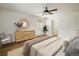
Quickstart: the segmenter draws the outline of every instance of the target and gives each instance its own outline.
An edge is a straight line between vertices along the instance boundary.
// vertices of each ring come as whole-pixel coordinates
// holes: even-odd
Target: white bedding
[[[58,53],[54,56],[65,56],[65,51],[64,53],[62,47],[59,52],[58,50]]]
[[[50,56],[54,54],[60,47],[62,43],[62,41],[56,37],[52,37],[54,38],[51,38],[47,40],[40,42],[36,44],[32,45],[30,52],[30,55],[33,56]]]

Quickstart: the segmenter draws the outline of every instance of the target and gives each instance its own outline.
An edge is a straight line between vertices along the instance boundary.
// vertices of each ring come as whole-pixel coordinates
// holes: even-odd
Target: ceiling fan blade
[[[48,12],[50,14],[54,14],[49,12]]]
[[[50,10],[47,12],[57,11],[59,9],[52,9],[54,10]]]

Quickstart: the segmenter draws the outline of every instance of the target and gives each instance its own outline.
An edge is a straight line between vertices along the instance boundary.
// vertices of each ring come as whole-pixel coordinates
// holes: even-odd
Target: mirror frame
[[[26,22],[27,24],[27,26],[25,26],[24,25],[24,28],[22,24],[21,29],[27,29],[29,26],[29,21],[26,19],[24,18],[20,18],[22,19],[18,19],[20,20],[16,22],[19,23],[21,23]]]

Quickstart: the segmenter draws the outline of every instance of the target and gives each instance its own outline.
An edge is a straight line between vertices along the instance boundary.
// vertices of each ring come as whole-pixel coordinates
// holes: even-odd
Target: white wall
[[[46,23],[49,26],[49,28],[51,28],[49,29],[49,33],[51,35],[52,31],[53,30],[53,33],[58,33],[59,37],[61,37],[62,39],[69,36],[69,35],[72,35],[73,32],[75,32],[77,30],[79,23],[76,23],[79,22],[79,20],[77,20],[77,18],[79,19],[77,16],[77,13],[76,12],[63,11],[63,10],[59,10],[59,11],[57,11],[56,13],[53,13],[53,15],[52,16],[50,16],[47,18],[47,23]],[[51,26],[52,24],[51,23],[52,20],[54,24],[53,24],[53,29],[51,29],[52,26]],[[51,29],[51,30],[50,29]]]
[[[38,17],[37,17],[33,15],[22,13],[14,11],[7,10],[1,9],[0,10],[0,32],[3,32],[7,34],[12,34],[13,39],[12,37],[13,41],[15,41],[15,37],[16,27],[14,23],[18,20],[22,18],[26,18],[29,22],[30,24],[28,30],[35,30],[36,32],[37,37],[39,34],[40,36],[42,32],[41,31],[41,26],[43,26],[45,23],[45,19]],[[41,24],[40,25],[40,21],[39,23],[38,20],[42,20]]]
[[[77,28],[77,20],[76,13],[74,12],[59,12],[59,37],[64,38],[70,36],[68,35],[72,35],[72,34]]]
[[[46,24],[48,28],[47,35],[51,36],[52,35],[52,31],[51,28],[52,30],[51,24],[51,20],[48,16],[47,19]]]
[[[29,30],[35,30],[36,31],[36,35],[41,35],[43,33],[41,28],[42,28],[43,25],[45,25],[45,22],[49,27],[49,34],[47,35],[51,35],[52,31],[51,26],[50,28],[51,24],[52,19],[55,24],[52,26],[56,26],[53,28],[53,32],[58,32],[59,36],[59,37],[64,38],[70,35],[77,29],[79,29],[79,16],[78,18],[79,12],[67,12],[59,11],[56,13],[55,13],[51,16],[47,18],[47,24],[45,20],[45,19],[39,17],[33,16],[35,15],[26,14],[14,11],[7,10],[1,9],[0,10],[0,32],[5,32],[7,34],[12,34],[13,38],[13,41],[15,41],[15,36],[16,26],[14,24],[18,19],[22,18],[26,18],[28,21],[29,19],[30,25],[28,29]],[[42,20],[42,22],[38,22],[38,20]]]
[[[77,20],[77,28],[79,32],[79,11],[76,12]]]
[[[50,36],[54,33],[56,33],[57,35],[58,31],[58,17],[56,12],[55,14],[47,16],[47,20],[46,24],[47,24],[49,28],[48,29],[48,35],[50,35]]]

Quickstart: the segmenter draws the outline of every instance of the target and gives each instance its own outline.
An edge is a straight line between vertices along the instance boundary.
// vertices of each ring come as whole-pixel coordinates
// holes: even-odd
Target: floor
[[[2,46],[4,47],[1,49],[0,50],[0,56],[7,56],[8,51],[11,51],[12,50],[23,46],[25,41],[20,42],[16,43],[17,42],[7,44]],[[38,35],[38,37],[39,37],[39,36]]]
[[[22,47],[25,41],[24,42],[12,43],[4,45],[3,46],[2,50],[1,48],[0,51],[0,56],[7,56],[7,52],[17,48]]]
[[[25,41],[27,40],[20,42],[16,43],[16,42],[3,45],[2,49],[0,49],[0,56],[7,56],[8,51],[11,51],[12,50],[23,46]],[[39,37],[38,35],[37,37]],[[36,38],[36,37],[35,36],[35,38]]]

